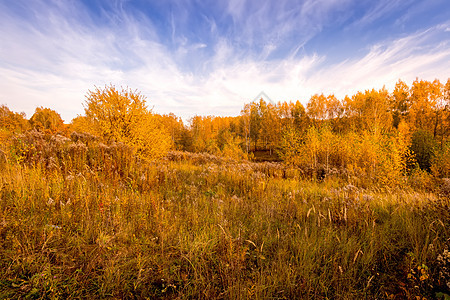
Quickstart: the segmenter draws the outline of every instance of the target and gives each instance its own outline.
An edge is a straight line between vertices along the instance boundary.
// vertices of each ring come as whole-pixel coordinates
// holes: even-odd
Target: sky
[[[334,94],[339,98],[372,88],[379,89],[385,87],[391,92],[399,78],[409,85],[417,78],[427,80],[439,79],[444,84],[450,76],[450,0],[262,0],[254,1],[232,0],[42,0],[0,0],[0,104],[5,104],[13,111],[26,113],[28,119],[39,106],[55,109],[68,124],[75,116],[84,114],[84,105],[88,91],[112,85],[136,90],[146,97],[148,107],[156,113],[165,114],[172,112],[186,120],[196,115],[238,116],[244,104],[265,93],[274,102],[299,100],[305,105],[313,94]]]

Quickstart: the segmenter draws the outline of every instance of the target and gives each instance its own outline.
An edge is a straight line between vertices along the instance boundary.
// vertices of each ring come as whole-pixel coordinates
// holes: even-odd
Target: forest
[[[194,116],[186,124],[175,114],[161,115],[149,109],[146,97],[131,88],[108,85],[87,91],[83,112],[66,125],[57,111],[40,106],[28,120],[24,113],[11,111],[5,104],[0,107],[0,299],[53,299],[65,298],[126,299],[450,299],[450,79],[445,83],[416,79],[409,85],[399,79],[391,93],[386,89],[361,91],[340,100],[333,95],[315,94],[306,103],[300,100],[275,103],[261,99],[245,104],[237,117]]]

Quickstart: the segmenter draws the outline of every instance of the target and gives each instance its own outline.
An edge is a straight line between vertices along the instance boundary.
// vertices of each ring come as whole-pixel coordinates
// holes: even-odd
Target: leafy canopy
[[[147,109],[145,97],[139,93],[128,88],[117,89],[115,86],[111,85],[101,89],[96,87],[94,91],[90,91],[86,97],[85,108],[86,119],[81,123],[85,124],[87,131],[100,136],[110,141],[115,141],[123,143],[136,148],[138,154],[146,158],[156,158],[164,155],[171,146],[171,139],[159,119],[154,116],[151,111]]]
[[[60,115],[55,111],[49,108],[37,107],[34,114],[30,119],[30,123],[32,127],[42,131],[47,131],[53,133],[64,130],[64,123]]]

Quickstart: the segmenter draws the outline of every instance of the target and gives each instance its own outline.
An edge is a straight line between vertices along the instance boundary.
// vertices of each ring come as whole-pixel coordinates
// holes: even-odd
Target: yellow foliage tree
[[[331,153],[332,153],[335,146],[335,139],[334,135],[329,126],[325,126],[321,128],[320,133],[320,148],[321,152],[323,152],[327,171],[329,170],[330,160]]]
[[[126,88],[118,90],[112,84],[103,89],[97,88],[93,91],[89,91],[85,105],[86,120],[80,120],[86,126],[96,134],[110,141],[115,141],[124,143],[135,148],[138,154],[145,158],[152,159],[165,155],[171,144],[171,138],[160,121],[147,109],[146,104],[145,97],[139,93]]]
[[[225,157],[236,159],[246,159],[248,158],[247,153],[243,151],[240,145],[242,142],[238,137],[232,134],[227,130],[226,130],[222,132],[223,145],[221,155]]]
[[[438,105],[439,100],[442,96],[442,85],[437,79],[432,82],[416,79],[413,83],[411,89],[411,107],[409,113],[409,120],[411,128],[428,130],[436,138],[436,130],[440,120]]]
[[[166,115],[156,115],[158,122],[162,123],[163,125],[169,133],[173,144],[173,148],[180,150],[185,149],[188,141],[185,140],[184,141],[187,129],[185,127],[181,118],[172,113]]]
[[[283,133],[281,141],[281,148],[278,154],[282,158],[285,163],[289,164],[298,165],[301,158],[300,154],[302,150],[302,142],[300,138],[300,135],[297,129],[293,125],[289,125]]]
[[[306,131],[305,145],[308,151],[306,152],[308,156],[308,160],[310,164],[313,169],[317,169],[318,161],[318,155],[320,148],[320,134],[316,127],[312,126]]]
[[[399,80],[396,84],[390,102],[391,106],[390,108],[392,112],[393,118],[393,125],[397,128],[401,120],[405,118],[410,108],[410,98],[409,87],[403,81]]]
[[[25,113],[17,113],[13,112],[5,105],[0,105],[0,129],[13,133],[17,132],[21,132],[25,131],[29,129],[29,124],[25,117]]]
[[[406,175],[407,169],[412,159],[412,155],[410,151],[411,139],[411,134],[409,126],[405,121],[401,121],[398,127],[397,133],[395,137],[394,148],[395,146],[395,151],[392,151],[393,153],[397,153],[398,157],[396,162],[399,170],[402,175]]]
[[[137,151],[140,156],[147,158],[153,158],[151,159],[159,158],[165,155],[168,149],[170,149],[173,144],[171,137],[161,122],[158,122],[158,117],[149,112],[139,116],[139,125],[130,127],[130,135],[127,143],[137,147]]]
[[[382,146],[379,152],[378,167],[379,171],[377,175],[379,181],[385,185],[390,186],[401,183],[407,172],[407,169],[412,159],[412,155],[410,151],[411,135],[408,124],[403,120],[401,120],[398,126],[398,130],[388,137],[388,136],[379,137],[382,142]]]
[[[25,117],[25,113],[17,113],[13,112],[5,105],[0,105],[0,148],[3,148],[3,146],[6,146],[7,142],[13,134],[18,133],[24,132],[24,131],[28,130],[30,125],[28,121]]]
[[[318,121],[319,120],[323,120],[327,118],[327,99],[325,95],[321,94],[322,95],[314,94],[310,99],[307,105],[307,109],[309,117],[314,120]]]
[[[49,108],[37,107],[34,114],[30,119],[30,123],[32,127],[42,131],[47,131],[53,133],[64,130],[64,124],[62,119],[60,115],[55,111]]]
[[[85,116],[79,115],[73,119],[69,125],[69,132],[84,132],[92,134],[97,134],[97,130],[94,128],[93,123]]]

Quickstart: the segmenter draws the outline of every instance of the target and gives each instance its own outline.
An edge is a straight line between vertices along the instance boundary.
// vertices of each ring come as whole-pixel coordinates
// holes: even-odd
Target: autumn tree
[[[324,154],[325,158],[326,169],[327,171],[329,170],[330,162],[330,157],[334,147],[335,147],[335,140],[333,132],[331,130],[330,126],[323,126],[320,131],[320,148]]]
[[[69,132],[83,132],[93,134],[95,135],[99,133],[98,132],[94,127],[93,122],[85,116],[81,115],[79,115],[73,119],[69,125],[69,129],[68,127]]]
[[[343,112],[343,108],[341,102],[336,97],[334,94],[332,94],[326,97],[326,108],[327,118],[330,119],[340,118],[342,116]]]
[[[364,121],[363,117],[364,113],[365,97],[364,93],[358,92],[350,97],[346,96],[343,102],[346,119],[347,117],[348,128],[352,128],[352,130],[360,130],[364,127],[363,122]]]
[[[186,140],[187,135],[186,132],[187,130],[183,123],[182,119],[174,114],[170,113],[166,115],[155,115],[159,122],[165,127],[167,131],[170,135],[173,146],[173,148],[180,150],[186,150],[188,145],[189,141]]]
[[[410,93],[411,105],[409,115],[409,122],[411,127],[418,130],[421,129],[429,131],[435,138],[437,133],[437,127],[440,121],[440,116],[438,106],[439,101],[442,96],[442,86],[438,79],[432,82],[416,79],[412,84]]]
[[[380,137],[382,145],[381,149],[379,151],[377,163],[379,167],[378,176],[379,181],[386,185],[393,185],[401,183],[403,178],[407,173],[413,159],[410,148],[411,144],[411,136],[408,124],[403,120],[401,120],[396,131],[391,134]]]
[[[306,159],[310,162],[309,163],[314,170],[316,170],[318,165],[318,155],[320,148],[320,138],[319,134],[320,134],[316,127],[312,126],[307,130],[306,134],[305,143],[307,147],[307,151],[303,152],[308,154],[308,158]]]
[[[365,95],[364,116],[366,128],[375,134],[375,135],[386,132],[391,128],[392,124],[392,116],[389,111],[389,94],[385,88],[377,91],[373,89],[370,91],[366,91]]]
[[[64,124],[62,119],[60,115],[55,111],[49,108],[37,107],[33,115],[29,120],[32,127],[42,131],[47,131],[53,133],[64,130]]]
[[[445,85],[441,85],[442,91],[440,97],[437,98],[435,117],[434,124],[434,132],[436,140],[440,145],[441,150],[442,150],[449,138],[450,134],[450,79],[448,79]]]
[[[28,130],[30,126],[28,122],[25,117],[25,113],[17,113],[12,111],[5,105],[0,105],[0,129],[13,133],[22,132]]]
[[[282,131],[281,122],[278,109],[275,105],[268,103],[261,112],[261,118],[262,116],[261,125],[261,137],[264,142],[265,149],[269,149],[271,156],[274,149],[279,145]]]
[[[393,93],[390,104],[391,106],[390,108],[392,112],[393,120],[393,127],[397,128],[401,120],[405,119],[409,111],[410,107],[410,94],[409,87],[403,81],[399,80],[396,84]]]
[[[276,108],[277,110],[278,118],[277,122],[279,123],[282,137],[283,133],[292,128],[295,128],[300,135],[307,130],[309,124],[309,120],[304,107],[298,99],[296,102],[279,102]],[[277,141],[281,144],[281,139]]]
[[[389,107],[390,105],[390,96],[386,89],[377,90],[367,90],[363,93],[359,92],[351,97],[345,97],[344,101],[345,113],[351,127],[355,130],[366,130],[376,134],[388,131],[392,125],[392,118]]]
[[[8,143],[6,143],[11,136],[17,133],[21,133],[29,129],[30,125],[28,121],[25,117],[25,113],[19,113],[13,112],[5,105],[1,105],[0,108],[0,149]]]
[[[207,152],[213,154],[217,154],[219,149],[217,143],[216,137],[214,132],[213,123],[213,117],[211,116],[201,117],[203,116],[194,116],[190,121],[190,126],[192,134],[192,147],[194,152]]]
[[[265,147],[268,144],[269,140],[268,134],[273,136],[272,134],[265,132],[266,128],[267,130],[268,122],[272,122],[273,112],[268,109],[268,104],[262,98],[258,101],[254,101],[250,103],[245,105],[243,110],[241,112],[241,116],[243,120],[242,124],[244,127],[247,152],[250,150],[250,143],[252,143],[255,151],[258,149],[258,144],[262,142]],[[264,124],[264,119],[266,119],[266,124]]]
[[[278,106],[278,108],[279,114],[284,126],[288,125],[285,123],[287,122],[292,122],[292,110],[291,106],[293,105],[292,102],[279,102],[277,106]]]
[[[395,150],[393,151],[396,156],[396,163],[397,167],[402,175],[406,175],[407,172],[412,160],[412,155],[410,147],[411,143],[412,134],[411,134],[409,126],[403,119],[398,125],[398,129],[396,133],[393,138],[395,139],[393,145]]]
[[[278,152],[279,157],[286,163],[288,164],[299,165],[300,156],[302,151],[302,141],[300,137],[300,134],[297,129],[293,126],[288,126],[283,132],[280,146],[280,150]]]
[[[234,158],[236,159],[246,157],[248,153],[245,152],[245,143],[241,128],[242,122],[239,118],[229,117],[222,117],[208,116],[204,117],[196,116],[190,119],[190,131],[192,139],[192,145],[190,150],[196,152],[205,152],[216,155]]]
[[[261,113],[262,108],[266,105],[265,101],[261,98],[259,102],[252,102],[250,108],[250,137],[254,144],[254,148],[255,152],[257,150],[257,146],[261,133],[261,122],[262,118]]]
[[[319,95],[315,93],[310,99],[307,105],[307,109],[308,115],[309,117],[317,122],[323,120],[327,118],[327,106],[326,108],[327,99],[325,95],[323,94]]]
[[[241,138],[235,133],[231,131],[231,125],[227,128],[222,128],[219,133],[217,138],[219,147],[221,152],[220,154],[225,157],[237,159],[243,159],[247,158],[247,153],[243,151],[241,146],[242,142]]]
[[[147,112],[139,116],[139,123],[130,129],[131,133],[127,143],[136,147],[139,155],[145,158],[158,158],[164,156],[165,154],[173,145],[170,135],[158,117],[158,115]]]
[[[293,124],[300,132],[305,131],[308,125],[309,121],[308,116],[304,107],[298,99],[295,103],[292,103],[291,108],[291,115],[293,120]]]
[[[146,158],[156,158],[165,154],[171,145],[170,136],[161,123],[146,106],[146,100],[144,96],[139,93],[128,88],[123,88],[119,91],[115,86],[111,85],[102,89],[97,87],[93,91],[89,91],[86,97],[85,108],[86,120],[97,135],[101,136],[107,140],[121,142],[125,144],[136,148],[137,153]]]
[[[242,128],[242,132],[245,140],[245,148],[247,155],[250,151],[251,133],[251,115],[253,107],[253,103],[248,103],[250,104],[245,104],[243,109],[241,111],[240,127]]]
[[[107,139],[113,139],[117,141],[123,142],[127,141],[131,137],[133,128],[138,126],[139,118],[148,112],[145,103],[145,97],[142,95],[127,88],[119,90],[112,86],[107,86],[103,89],[96,87],[94,91],[90,91],[86,97],[87,99],[84,105],[86,117],[94,125],[93,128],[97,134]]]
[[[326,103],[326,107],[327,117],[332,127],[333,131],[339,132],[343,130],[342,129],[340,125],[340,122],[344,112],[344,109],[342,104],[340,100],[335,97],[336,96],[332,94],[328,96],[327,95]]]

